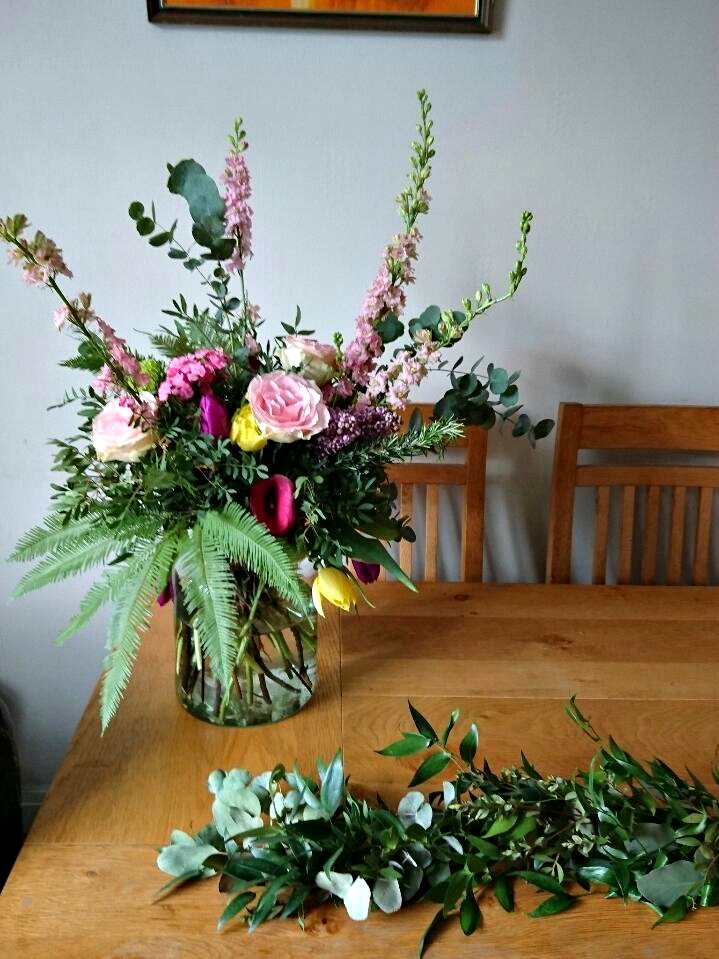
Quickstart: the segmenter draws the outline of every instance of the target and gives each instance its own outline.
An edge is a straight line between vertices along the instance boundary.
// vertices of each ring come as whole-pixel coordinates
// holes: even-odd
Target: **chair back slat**
[[[619,554],[617,582],[621,585],[628,584],[631,580],[635,514],[636,486],[623,486],[622,491],[622,501],[620,527]]]
[[[697,530],[693,571],[693,580],[695,585],[706,585],[708,581],[710,534],[714,489],[708,486],[700,489],[697,518]]]
[[[686,505],[686,487],[677,486],[672,489],[672,500],[667,575],[667,585],[679,585],[681,581]]]
[[[596,502],[595,529],[592,584],[603,584],[606,579],[606,567],[609,529],[610,501],[611,488],[607,486],[601,486],[597,487]]]
[[[424,579],[428,582],[435,582],[437,578],[437,561],[439,517],[439,485],[433,484],[427,486],[426,495],[425,522],[425,542]]]
[[[647,492],[644,536],[641,569],[641,584],[646,585],[656,585],[656,576],[657,553],[659,534],[659,514],[661,502],[661,486],[655,485],[649,487]]]
[[[637,581],[651,586],[662,580],[669,584],[692,583],[705,586],[710,580],[714,490],[719,488],[719,465],[677,465],[673,463],[607,463],[579,464],[580,451],[652,450],[661,453],[719,454],[719,407],[619,406],[584,406],[580,404],[561,404],[560,409],[554,463],[547,557],[547,581],[568,583],[571,579],[571,560],[576,489],[590,487],[596,489],[592,575],[592,583],[607,583],[612,539],[612,489],[619,487],[619,528],[616,557],[616,581],[621,584]],[[662,506],[664,488],[672,502],[666,513]]]
[[[414,486],[403,482],[400,486],[400,512],[402,516],[411,517],[413,512],[413,494]],[[406,540],[400,541],[399,555],[399,564],[405,574],[410,577],[412,576],[412,544]]]
[[[419,498],[416,494],[422,489],[425,499],[424,522],[424,557],[415,557],[411,542],[401,540],[399,547],[399,565],[405,573],[420,581],[431,582],[438,580],[438,555],[441,524],[440,487],[462,488],[463,495],[460,576],[463,581],[481,581],[483,561],[485,477],[487,442],[487,432],[479,427],[467,427],[464,436],[452,444],[452,448],[463,451],[463,463],[437,461],[400,463],[389,466],[386,475],[398,487],[400,514],[413,517]],[[425,421],[432,415],[432,404],[416,404],[408,406],[403,415],[403,425],[406,429],[414,409],[419,408]],[[424,568],[420,574],[416,568],[421,564]],[[383,569],[380,578],[387,579]]]

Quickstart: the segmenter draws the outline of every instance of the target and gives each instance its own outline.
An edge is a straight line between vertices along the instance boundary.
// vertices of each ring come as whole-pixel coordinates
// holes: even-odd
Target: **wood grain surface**
[[[186,715],[174,701],[170,620],[165,611],[156,615],[122,707],[108,734],[100,740],[96,698],[92,698],[0,900],[0,956],[121,959],[181,959],[249,955],[253,957],[378,956],[411,957],[435,907],[416,905],[391,918],[373,914],[366,923],[352,923],[341,909],[326,907],[309,916],[305,934],[292,922],[272,922],[251,935],[238,926],[219,934],[213,931],[224,901],[211,880],[154,905],[151,899],[163,880],[153,860],[173,827],[195,829],[208,820],[206,777],[211,768],[241,765],[260,771],[278,760],[307,766],[342,743],[353,787],[362,795],[378,791],[394,803],[411,777],[412,761],[382,758],[373,752],[408,728],[407,697],[438,725],[456,705],[480,726],[482,754],[499,767],[516,761],[521,747],[543,772],[567,773],[589,761],[593,745],[563,716],[562,703],[575,691],[595,725],[641,757],[658,754],[681,771],[685,764],[706,778],[719,734],[719,588],[427,585],[415,596],[396,584],[379,584],[371,593],[375,608],[323,622],[320,640],[321,682],[314,700],[293,720],[249,731],[218,730]],[[442,932],[428,954],[438,959],[462,956],[498,959],[704,959],[716,953],[719,910],[700,910],[683,924],[651,930],[652,914],[644,907],[605,901],[596,893],[562,916],[537,921],[522,915],[538,901],[532,889],[522,888],[516,914],[506,915],[490,897],[483,905],[484,930],[466,941],[454,924]]]

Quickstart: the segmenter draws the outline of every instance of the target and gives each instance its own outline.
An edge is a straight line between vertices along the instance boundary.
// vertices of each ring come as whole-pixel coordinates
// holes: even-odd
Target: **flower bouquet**
[[[80,420],[78,436],[55,442],[62,482],[53,486],[53,508],[44,523],[21,538],[12,558],[40,562],[20,580],[18,595],[103,564],[107,566],[59,637],[59,643],[84,626],[106,602],[112,605],[101,699],[103,729],[119,706],[153,602],[174,602],[176,617],[176,680],[180,701],[194,714],[210,722],[243,726],[280,719],[300,709],[315,685],[315,617],[325,602],[351,609],[382,567],[414,589],[384,544],[415,537],[407,519],[395,510],[396,490],[384,474],[387,464],[440,451],[461,435],[464,423],[486,427],[507,420],[533,443],[552,429],[549,419],[533,425],[518,403],[517,374],[495,367],[447,370],[441,352],[458,342],[475,319],[516,292],[524,275],[531,213],[522,214],[517,259],[505,294],[495,298],[487,284],[453,311],[431,306],[407,323],[401,320],[421,238],[416,222],[429,210],[428,180],[435,151],[429,100],[420,90],[418,136],[412,145],[410,178],[398,199],[404,230],[389,243],[346,346],[339,332],[330,345],[315,340],[299,314],[276,335],[263,338],[263,320],[247,289],[246,268],[252,256],[252,221],[246,135],[240,120],[235,124],[220,187],[193,158],[169,166],[168,190],[186,201],[192,222],[192,244],[179,240],[176,222],[163,227],[154,206],[133,201],[128,210],[139,234],[200,280],[208,295],[208,305],[198,307],[180,294],[164,312],[169,320],[149,337],[156,356],[137,353],[96,311],[90,294],[68,295],[59,284],[72,275],[58,246],[40,231],[31,236],[24,214],[0,220],[0,235],[29,285],[49,287],[60,299],[54,324],[73,336],[78,349],[61,365],[93,374],[92,385],[70,391],[63,402],[77,404]],[[412,390],[433,368],[450,373],[450,384],[427,424],[414,417],[407,432],[400,431],[401,414]],[[302,569],[316,570],[310,595]]]

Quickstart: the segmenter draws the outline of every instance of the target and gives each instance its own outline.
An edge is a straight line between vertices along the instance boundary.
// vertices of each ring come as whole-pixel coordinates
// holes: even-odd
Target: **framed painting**
[[[258,26],[352,28],[359,29],[486,33],[490,31],[492,0],[147,0],[148,17],[151,22],[181,22],[199,24],[229,24]]]

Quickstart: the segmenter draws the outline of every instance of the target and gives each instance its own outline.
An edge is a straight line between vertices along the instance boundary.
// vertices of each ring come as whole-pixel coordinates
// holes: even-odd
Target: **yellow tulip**
[[[230,439],[246,452],[256,452],[262,449],[267,443],[267,439],[260,431],[256,420],[249,404],[245,404],[235,412],[232,419],[230,433]]]
[[[360,594],[352,579],[339,569],[328,567],[320,567],[312,586],[312,596],[314,605],[318,613],[323,616],[322,598],[326,599],[332,604],[346,611],[356,605]]]

